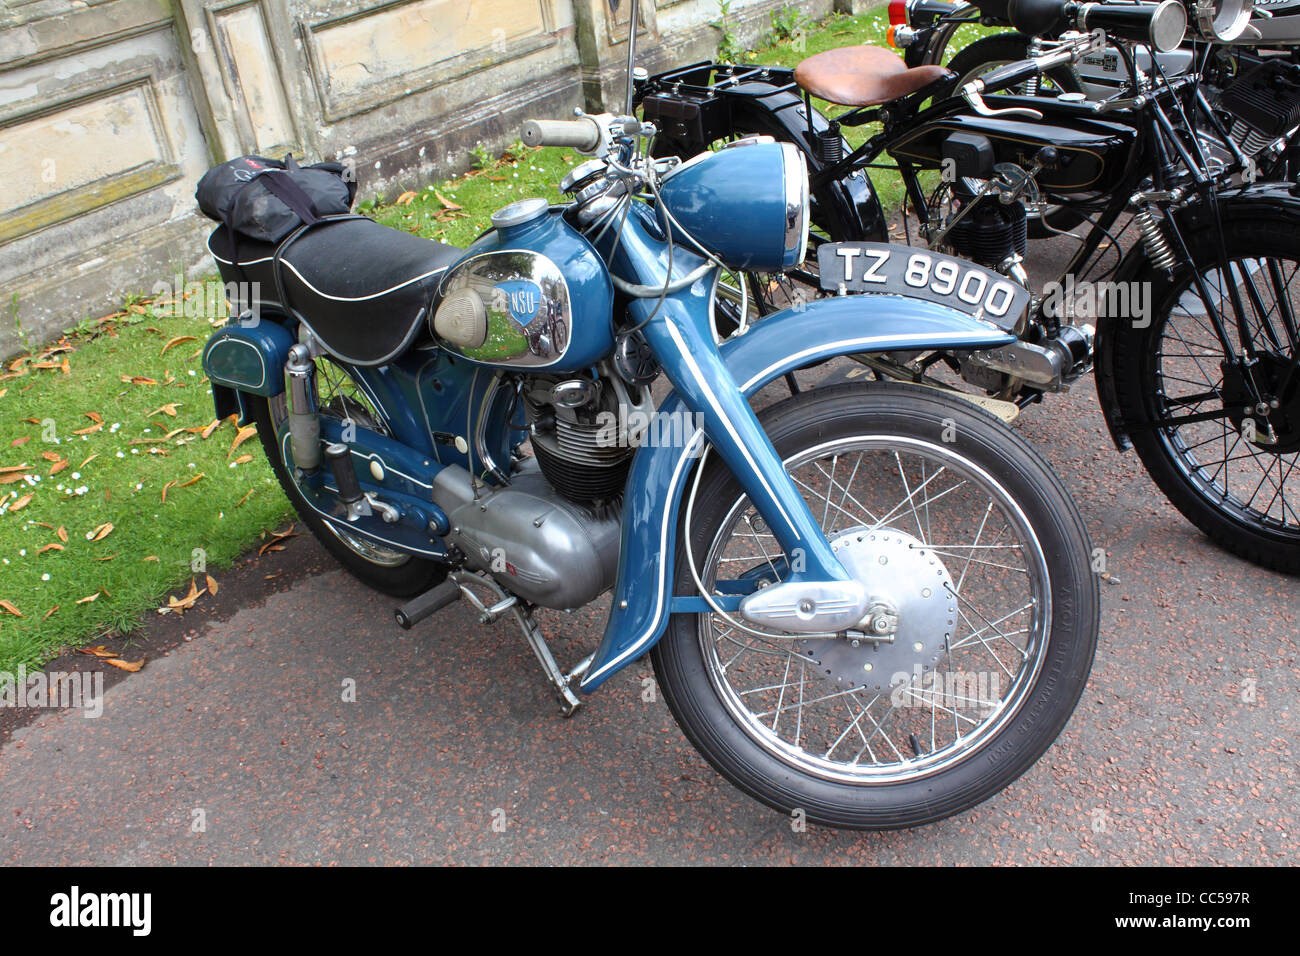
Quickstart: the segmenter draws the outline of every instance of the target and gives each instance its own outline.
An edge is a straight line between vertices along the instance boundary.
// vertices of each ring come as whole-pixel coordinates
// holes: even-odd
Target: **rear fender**
[[[989,348],[1015,342],[1014,335],[938,304],[891,295],[854,295],[818,300],[799,309],[786,310],[764,318],[746,334],[721,345],[723,361],[746,397],[788,372],[842,355],[866,352]],[[662,635],[672,611],[676,535],[682,495],[705,442],[702,429],[675,441],[642,446],[634,460],[625,497],[619,567],[611,613],[600,645],[579,687],[588,693],[650,649]],[[669,423],[690,419],[685,401],[675,392],[664,400],[655,416]]]

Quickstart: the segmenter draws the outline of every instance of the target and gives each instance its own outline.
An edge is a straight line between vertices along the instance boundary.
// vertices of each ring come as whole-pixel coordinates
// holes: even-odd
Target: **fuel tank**
[[[968,114],[949,116],[921,126],[907,134],[888,150],[894,156],[909,159],[923,167],[937,168],[941,166],[943,143],[951,134],[960,132],[984,135],[992,145],[995,163],[1013,163],[1025,168],[1033,166],[1036,153],[1046,145],[1057,150],[1057,162],[1042,169],[1036,177],[1041,190],[1060,195],[1105,193],[1120,184],[1134,159],[1137,131],[1126,124],[1078,115],[1054,115],[1046,98],[1018,98],[997,96],[989,104],[1000,108],[1013,103],[1028,105],[1047,112],[1042,122],[1013,117],[984,117]]]

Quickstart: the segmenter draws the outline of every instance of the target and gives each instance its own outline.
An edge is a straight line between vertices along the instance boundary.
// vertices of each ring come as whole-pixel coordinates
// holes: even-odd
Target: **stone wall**
[[[463,171],[479,143],[496,149],[515,139],[522,118],[566,115],[578,104],[594,111],[623,98],[629,0],[611,14],[607,0],[11,0],[0,0],[0,262],[0,357],[22,350],[21,328],[33,343],[46,341],[77,320],[110,312],[127,292],[147,290],[160,277],[207,270],[201,240],[207,225],[194,209],[193,186],[210,164],[248,152],[355,161],[363,194],[408,187]],[[711,57],[718,42],[716,0],[641,0],[640,63],[652,71]],[[733,32],[748,42],[760,35],[787,0],[732,0]],[[862,0],[799,0],[798,5],[816,17]]]

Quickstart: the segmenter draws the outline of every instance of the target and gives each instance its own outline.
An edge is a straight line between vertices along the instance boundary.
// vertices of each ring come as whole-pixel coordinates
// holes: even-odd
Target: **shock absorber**
[[[1146,207],[1134,215],[1134,221],[1141,235],[1148,258],[1159,269],[1172,269],[1177,259],[1158,221]]]
[[[315,380],[315,366],[308,347],[300,343],[290,349],[285,366],[289,404],[288,414],[291,445],[295,466],[309,473],[316,470],[321,464],[320,426],[317,405],[317,396]]]

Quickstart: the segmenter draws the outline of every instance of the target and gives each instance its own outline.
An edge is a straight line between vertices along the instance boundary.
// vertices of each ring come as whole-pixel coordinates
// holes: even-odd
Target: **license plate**
[[[1011,328],[1026,310],[1030,299],[1028,290],[997,272],[955,257],[903,245],[871,242],[823,243],[818,250],[819,279],[821,290],[836,293],[868,293],[893,294],[928,300],[989,321],[1003,328]]]

